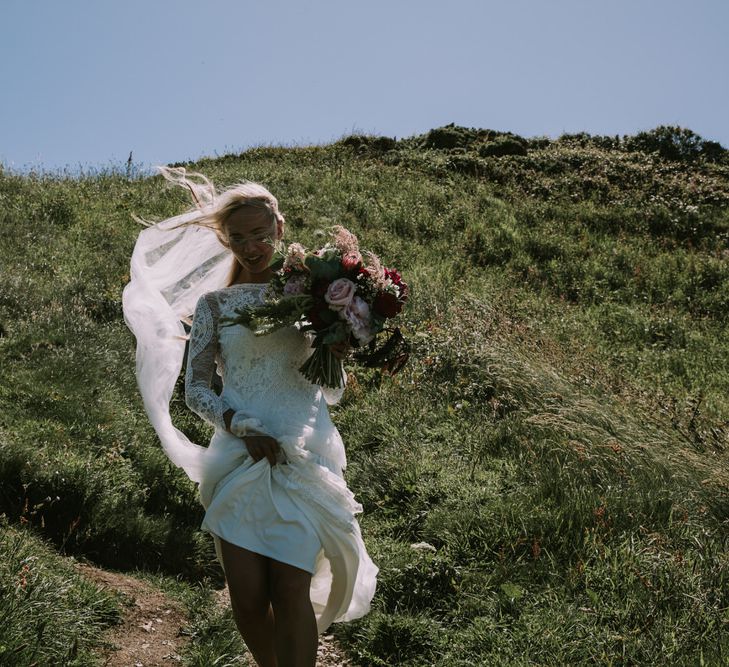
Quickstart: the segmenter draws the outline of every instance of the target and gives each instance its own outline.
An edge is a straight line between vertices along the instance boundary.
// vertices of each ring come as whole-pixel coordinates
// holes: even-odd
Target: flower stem
[[[333,355],[328,345],[320,345],[315,348],[313,353],[299,369],[302,374],[312,383],[333,388],[340,388],[342,385],[343,368],[342,361]]]

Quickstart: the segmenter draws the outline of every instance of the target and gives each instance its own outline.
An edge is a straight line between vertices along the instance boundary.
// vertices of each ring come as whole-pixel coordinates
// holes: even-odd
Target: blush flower
[[[332,228],[333,241],[336,248],[344,255],[345,255],[351,252],[359,252],[358,240],[357,237],[341,225],[337,225]]]
[[[365,267],[367,271],[369,278],[374,286],[379,290],[385,289],[391,283],[390,279],[386,276],[384,268],[379,257],[374,253],[370,251],[366,251],[368,261]]]
[[[306,250],[300,243],[291,243],[288,247],[286,256],[284,260],[283,268],[301,269],[305,267],[305,262]]]
[[[348,279],[344,278],[339,278],[331,283],[328,288],[324,298],[333,310],[340,310],[345,308],[351,303],[355,293],[356,287],[354,283]]]
[[[351,302],[342,312],[340,316],[351,326],[353,334],[361,344],[367,344],[373,339],[374,335],[371,331],[371,323],[370,310],[368,305],[363,299],[358,296],[354,296]]]

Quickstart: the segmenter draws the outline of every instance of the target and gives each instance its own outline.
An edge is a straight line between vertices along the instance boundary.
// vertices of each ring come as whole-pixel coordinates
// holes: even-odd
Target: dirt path
[[[87,564],[77,563],[77,567],[84,576],[98,584],[121,593],[128,604],[122,608],[123,618],[122,623],[109,629],[104,637],[110,647],[102,652],[105,667],[168,667],[181,663],[180,654],[188,639],[179,632],[188,622],[182,605],[151,585],[128,575],[107,571]],[[317,667],[347,667],[351,665],[330,634],[319,636]],[[226,607],[230,605],[227,589],[218,592],[218,604]],[[255,662],[247,652],[245,656],[251,667],[255,667]]]
[[[106,571],[80,562],[77,567],[89,579],[96,583],[121,593],[128,605],[123,607],[123,622],[109,630],[104,638],[111,646],[102,653],[105,667],[163,667],[181,663],[180,652],[188,639],[178,633],[187,620],[182,606],[151,585],[130,576],[119,573]]]
[[[319,644],[316,663],[317,667],[351,667],[352,663],[347,659],[344,652],[336,642],[333,635],[326,633],[319,636]],[[217,604],[226,607],[230,607],[230,600],[227,588],[217,592]],[[256,664],[250,654],[246,653],[247,659],[252,667]]]

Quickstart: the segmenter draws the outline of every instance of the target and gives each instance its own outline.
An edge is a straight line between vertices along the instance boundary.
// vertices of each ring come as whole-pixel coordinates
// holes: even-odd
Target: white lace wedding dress
[[[363,510],[343,480],[346,458],[341,438],[330,418],[326,404],[338,401],[342,391],[324,390],[305,379],[298,369],[311,353],[310,339],[296,327],[288,327],[259,338],[242,325],[224,326],[222,319],[233,315],[236,308],[261,302],[267,285],[247,283],[210,291],[198,299],[192,325],[185,384],[187,405],[216,428],[205,456],[199,480],[200,499],[206,510],[202,528],[213,534],[220,559],[219,538],[313,573],[310,594],[320,633],[333,622],[351,620],[367,614],[374,594],[378,569],[367,553],[355,515]],[[255,463],[242,440],[226,431],[222,414],[229,408],[259,420],[265,433],[277,439],[282,450],[274,467],[265,457]],[[216,368],[223,378],[223,392],[218,396],[210,387]]]

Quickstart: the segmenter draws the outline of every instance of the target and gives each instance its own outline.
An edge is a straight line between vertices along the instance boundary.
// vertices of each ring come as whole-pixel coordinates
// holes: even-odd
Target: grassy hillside
[[[557,140],[527,139],[508,133],[448,126],[404,140],[354,135],[324,148],[268,148],[187,164],[223,187],[243,178],[261,181],[277,195],[287,219],[287,238],[315,245],[319,228],[342,223],[402,272],[414,290],[402,324],[415,349],[409,367],[393,380],[353,369],[344,401],[332,411],[348,449],[348,483],[365,508],[360,521],[368,547],[381,572],[373,612],[359,621],[333,627],[360,665],[720,664],[729,658],[729,461],[729,157],[722,147],[681,128],[662,128],[630,137],[564,136]],[[193,586],[221,581],[209,537],[197,531],[202,515],[192,484],[167,462],[143,411],[134,380],[134,342],[121,317],[120,297],[138,227],[130,214],[160,219],[183,211],[189,204],[184,192],[167,188],[161,178],[132,178],[110,173],[74,179],[0,174],[0,512],[6,516],[0,535],[41,535],[62,553],[82,555],[102,565],[180,574]],[[237,649],[231,620],[200,614],[190,665]],[[204,443],[211,433],[186,409],[178,386],[174,416],[193,439]],[[0,612],[13,618],[28,589],[3,587],[13,601]]]

